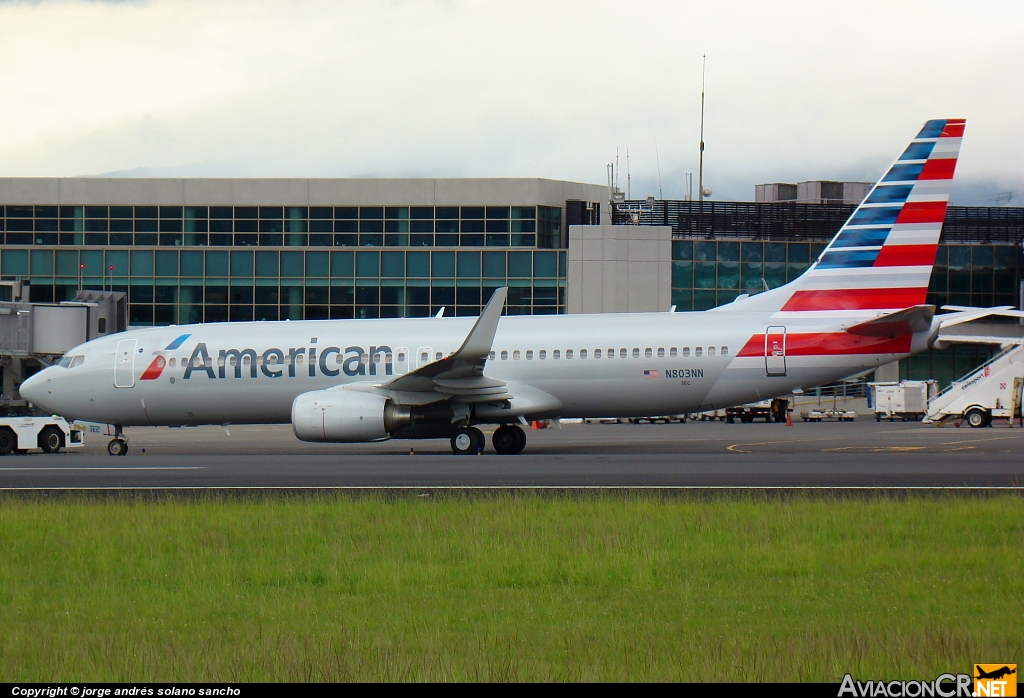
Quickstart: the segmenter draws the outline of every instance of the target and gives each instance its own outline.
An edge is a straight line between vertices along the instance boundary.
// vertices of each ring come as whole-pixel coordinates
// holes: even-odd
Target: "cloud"
[[[997,22],[986,2],[965,6],[948,2],[868,3],[822,11],[819,4],[644,2],[415,2],[156,0],[148,2],[52,2],[0,4],[0,93],[8,97],[0,118],[0,175],[71,175],[117,171],[213,170],[240,176],[536,176],[604,182],[606,164],[629,149],[634,192],[656,193],[659,159],[665,195],[683,195],[685,172],[697,172],[701,52],[708,52],[705,179],[724,198],[750,198],[756,182],[828,178],[873,179],[899,152],[926,118],[966,116],[969,120],[959,177],[1024,189],[1024,98],[1016,86],[1024,54],[1017,32],[1024,6],[1002,4]]]

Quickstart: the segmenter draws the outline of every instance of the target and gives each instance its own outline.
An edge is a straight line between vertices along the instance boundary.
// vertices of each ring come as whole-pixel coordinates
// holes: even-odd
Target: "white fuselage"
[[[289,422],[293,400],[300,394],[358,382],[376,385],[457,351],[477,318],[445,318],[226,323],[141,329],[91,341],[67,353],[84,357],[74,368],[49,367],[24,383],[23,394],[37,405],[69,418],[122,425],[167,425]],[[485,369],[487,377],[509,382],[512,394],[526,386],[553,398],[534,417],[636,416],[685,413],[755,401],[830,382],[877,367],[926,348],[924,333],[909,337],[903,350],[880,344],[878,353],[787,353],[775,334],[768,360],[762,347],[767,327],[785,326],[788,337],[842,332],[834,315],[780,320],[769,312],[720,309],[709,312],[536,316],[506,316],[500,320]]]

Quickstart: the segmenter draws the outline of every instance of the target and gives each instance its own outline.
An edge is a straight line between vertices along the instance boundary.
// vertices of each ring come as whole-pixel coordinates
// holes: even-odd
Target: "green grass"
[[[0,499],[0,674],[6,681],[531,680],[840,680],[842,676],[930,678],[944,671],[965,672],[974,661],[1011,662],[1024,660],[1024,499],[1014,496],[971,498],[760,499],[750,496],[707,498],[607,495],[386,498],[323,495],[314,497],[165,499],[156,502],[139,498]]]

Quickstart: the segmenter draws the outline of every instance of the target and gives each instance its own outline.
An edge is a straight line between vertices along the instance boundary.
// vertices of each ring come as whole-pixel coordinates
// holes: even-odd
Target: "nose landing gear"
[[[123,456],[127,454],[128,450],[128,444],[127,440],[123,435],[121,426],[115,426],[116,435],[108,444],[107,450],[110,456]]]

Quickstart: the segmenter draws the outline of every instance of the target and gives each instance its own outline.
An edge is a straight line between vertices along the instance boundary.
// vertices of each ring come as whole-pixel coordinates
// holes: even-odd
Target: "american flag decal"
[[[660,372],[657,370],[644,370],[644,379],[656,379],[660,378]]]

